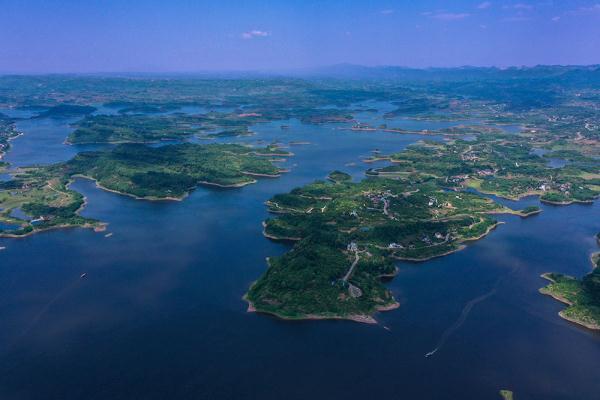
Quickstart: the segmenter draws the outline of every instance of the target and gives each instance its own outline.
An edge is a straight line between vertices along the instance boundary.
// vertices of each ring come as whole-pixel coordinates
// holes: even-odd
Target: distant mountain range
[[[283,74],[305,77],[314,77],[350,79],[374,79],[407,80],[413,81],[418,80],[445,80],[467,80],[490,79],[494,80],[550,78],[573,81],[600,82],[600,65],[578,66],[543,65],[531,67],[510,67],[506,68],[490,67],[478,67],[468,66],[452,68],[426,68],[422,69],[394,66],[382,66],[372,67],[350,64],[337,64],[329,66],[291,71]]]

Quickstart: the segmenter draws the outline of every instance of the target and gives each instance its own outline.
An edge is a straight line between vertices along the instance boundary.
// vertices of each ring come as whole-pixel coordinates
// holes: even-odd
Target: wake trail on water
[[[55,303],[73,289],[80,283],[81,279],[85,277],[85,273],[78,278],[68,284],[53,297],[49,302],[45,304],[42,308],[32,319],[27,326],[15,340],[13,344],[14,344],[23,337],[33,328],[52,306]]]
[[[469,301],[464,307],[459,317],[455,322],[455,323],[445,330],[439,340],[435,348],[431,351],[425,354],[425,357],[429,357],[433,355],[443,347],[447,339],[457,330],[461,327],[466,320],[470,312],[475,305],[485,300],[495,294],[497,288],[494,288],[485,294],[475,298]]]

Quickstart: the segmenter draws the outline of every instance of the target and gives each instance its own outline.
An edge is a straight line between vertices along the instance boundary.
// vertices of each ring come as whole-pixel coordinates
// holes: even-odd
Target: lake
[[[526,219],[512,216],[498,217],[505,222],[487,237],[454,254],[422,263],[399,263],[400,274],[388,285],[401,304],[400,309],[375,315],[380,324],[374,326],[345,321],[282,321],[269,316],[247,313],[242,296],[266,268],[265,257],[284,253],[290,246],[264,239],[260,222],[269,216],[263,203],[273,195],[327,176],[334,169],[346,170],[359,180],[370,165],[360,162],[376,148],[385,153],[400,150],[423,138],[415,135],[340,130],[340,124],[305,125],[296,120],[254,125],[255,137],[218,139],[245,143],[307,141],[308,145],[289,146],[295,156],[282,165],[292,170],[278,179],[262,179],[256,184],[233,190],[198,189],[182,202],[145,202],[99,190],[91,181],[78,180],[71,186],[89,199],[83,215],[109,222],[107,233],[81,229],[48,231],[18,240],[0,239],[0,298],[0,399],[125,399],[138,398],[241,399],[422,398],[445,399],[499,399],[499,389],[513,389],[516,399],[597,399],[600,387],[597,370],[600,357],[600,335],[580,328],[557,317],[563,305],[537,292],[546,283],[538,275],[549,270],[580,276],[590,271],[589,253],[598,249],[594,237],[598,229],[599,204],[561,207],[542,204],[543,213]],[[21,120],[17,126],[26,134],[14,140],[6,160],[17,166],[66,160],[84,148],[62,144],[69,131],[69,120]],[[534,197],[517,202],[502,201],[516,208],[540,202]],[[424,355],[439,347],[430,358]]]

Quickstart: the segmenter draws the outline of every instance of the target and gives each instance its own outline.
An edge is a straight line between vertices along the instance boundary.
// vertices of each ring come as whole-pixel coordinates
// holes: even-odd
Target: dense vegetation
[[[395,155],[394,174],[392,178],[383,176],[368,178],[356,183],[351,182],[349,175],[339,171],[332,172],[329,176],[330,183],[319,181],[274,197],[266,204],[277,217],[265,221],[265,235],[274,240],[296,240],[293,250],[281,257],[271,258],[268,270],[249,290],[247,298],[256,310],[288,318],[317,317],[345,317],[368,316],[377,310],[395,306],[395,301],[391,294],[380,282],[381,276],[391,276],[396,271],[392,260],[399,259],[419,261],[446,254],[460,249],[466,241],[477,239],[487,234],[497,223],[489,214],[513,211],[475,193],[443,190],[447,180],[434,177],[429,169],[420,170],[413,165],[414,153],[427,153],[433,151],[428,144]]]
[[[82,217],[77,213],[84,204],[84,200],[82,195],[67,188],[68,178],[45,168],[32,168],[23,170],[14,178],[10,181],[0,182],[0,236],[20,236],[37,231],[58,227],[79,226],[98,228],[103,227],[100,222]]]
[[[454,138],[445,142],[427,141],[390,156],[376,154],[365,162],[389,160],[391,165],[367,171],[368,179],[352,184],[350,176],[339,171],[332,172],[328,178],[332,183],[319,182],[273,197],[268,203],[270,211],[277,213],[279,217],[265,221],[265,235],[272,239],[298,241],[292,251],[282,257],[272,259],[268,271],[249,291],[247,297],[255,309],[289,318],[369,315],[378,309],[389,307],[395,301],[379,282],[379,276],[393,272],[392,259],[419,261],[449,253],[461,248],[464,242],[482,237],[497,224],[488,214],[508,212],[526,217],[541,212],[539,207],[531,206],[519,211],[509,210],[483,197],[480,193],[515,199],[528,195],[539,195],[542,201],[558,204],[577,202],[589,203],[600,195],[600,160],[594,155],[596,143],[584,150],[578,138],[573,138],[570,145],[551,140],[548,134],[529,130],[520,134],[507,134],[494,130],[479,130],[472,139]],[[547,157],[535,151],[541,147],[553,157],[564,157],[570,162],[558,169],[550,165]],[[350,271],[345,276],[340,265],[343,259]],[[302,276],[306,281],[306,286],[299,284]],[[359,261],[352,270],[354,257]]]
[[[81,117],[67,141],[74,143],[147,143],[168,140],[185,141],[194,136],[205,139],[251,135],[253,124],[294,119],[307,123],[343,122],[342,129],[435,135],[447,140],[443,142],[427,141],[395,155],[376,154],[368,161],[389,160],[391,165],[367,171],[368,179],[355,183],[345,172],[333,171],[326,182],[317,182],[271,198],[268,209],[279,216],[265,221],[265,234],[274,239],[296,241],[292,252],[271,259],[268,271],[250,290],[247,298],[259,310],[290,318],[366,316],[396,303],[378,278],[394,274],[394,259],[422,260],[461,249],[465,241],[478,239],[496,225],[492,213],[511,212],[525,217],[541,211],[536,205],[515,212],[483,198],[483,193],[513,199],[532,194],[551,204],[590,203],[600,195],[600,94],[593,84],[600,83],[599,67],[474,68],[414,70],[389,67],[365,69],[351,66],[339,66],[310,76],[269,78],[259,77],[204,79],[189,77],[126,78],[91,76],[0,76],[0,105],[44,110],[36,117]],[[65,163],[20,171],[12,181],[0,183],[0,228],[18,235],[46,227],[77,225],[101,226],[76,214],[84,201],[66,185],[76,175],[89,176],[108,189],[143,198],[181,198],[201,183],[236,186],[252,183],[255,175],[277,176],[280,172],[269,159],[288,154],[276,145],[257,150],[235,145],[205,146],[182,144],[154,148],[131,144],[116,146],[112,151],[84,153]],[[408,130],[396,126],[393,118],[438,121],[470,120],[463,125],[427,131]],[[587,281],[552,275],[557,288],[568,285],[576,294],[572,305],[591,304]],[[385,115],[391,120],[374,127],[357,119],[361,112],[379,111],[379,101],[392,105]],[[12,119],[0,117],[0,155],[16,132]],[[118,111],[115,115],[92,115],[97,103]],[[188,106],[197,107],[194,115],[177,112]],[[514,125],[517,129],[502,129],[502,125]]]
[[[39,113],[35,118],[64,118],[77,117],[93,113],[97,109],[92,106],[83,105],[65,104],[59,104],[51,107],[46,110]]]
[[[96,115],[87,117],[75,124],[76,129],[69,135],[67,141],[74,144],[93,143],[157,142],[163,140],[180,140],[188,137],[199,131],[193,127],[191,123],[181,120],[174,116],[158,117],[151,117],[143,115]]]
[[[139,197],[162,198],[181,198],[202,183],[224,186],[240,186],[255,182],[251,175],[279,176],[280,171],[267,158],[256,156],[256,150],[244,146],[223,144],[197,145],[187,143],[183,144],[154,147],[132,144],[119,145],[110,151],[81,153],[67,163],[58,165],[53,168],[69,176],[80,175],[95,179],[102,187]]]
[[[571,321],[585,326],[591,329],[600,330],[600,252],[597,252],[592,255],[591,260],[594,270],[580,279],[556,273],[547,273],[542,276],[547,279],[552,283],[540,290],[541,293],[549,295],[569,306],[560,312],[560,316]]]
[[[281,171],[268,159],[270,148],[255,149],[238,145],[215,144],[207,145],[184,144],[155,147],[125,143],[109,151],[87,152],[81,153],[69,161],[45,167],[35,167],[22,170],[10,181],[0,183],[0,235],[17,236],[44,229],[61,226],[81,226],[100,227],[101,223],[81,217],[77,213],[84,203],[81,195],[67,188],[69,180],[77,176],[85,176],[95,180],[104,188],[140,198],[157,199],[181,199],[201,183],[226,187],[241,186],[255,182],[254,175],[277,177]],[[263,152],[267,156],[256,155]]]
[[[412,146],[408,151],[386,157],[395,164],[382,168],[369,171],[369,175],[400,176],[409,176],[417,173],[429,175],[441,185],[450,188],[469,187],[484,193],[494,194],[504,198],[516,199],[528,195],[540,195],[543,202],[566,204],[573,202],[590,202],[600,195],[600,160],[583,154],[574,150],[570,151],[572,162],[561,168],[554,168],[549,165],[546,158],[535,154],[535,145],[529,137],[495,133],[497,134],[480,134],[473,140],[468,141],[457,139],[447,143],[427,142],[427,146]],[[378,155],[379,159],[386,158]]]

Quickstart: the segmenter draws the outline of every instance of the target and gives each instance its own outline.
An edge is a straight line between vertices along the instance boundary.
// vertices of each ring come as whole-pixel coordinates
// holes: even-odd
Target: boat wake
[[[444,331],[437,344],[435,348],[431,351],[425,354],[425,357],[428,358],[434,355],[437,351],[441,349],[450,335],[460,328],[466,320],[469,314],[472,309],[476,304],[481,302],[492,296],[496,291],[496,287],[487,293],[471,300],[465,305],[459,317],[454,324]]]
[[[32,319],[26,327],[16,339],[15,342],[27,334],[28,334],[31,329],[34,328],[41,319],[46,313],[55,303],[72,290],[78,285],[79,285],[80,281],[86,277],[88,273],[82,273],[79,278],[72,281],[68,284],[53,297],[49,302],[45,304],[42,308]]]
[[[425,355],[426,359],[427,358],[431,356],[437,352],[438,348],[435,348],[435,349],[431,351],[426,354]]]

